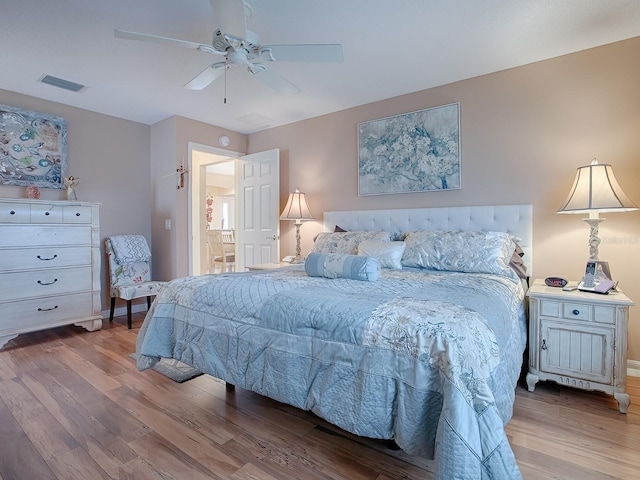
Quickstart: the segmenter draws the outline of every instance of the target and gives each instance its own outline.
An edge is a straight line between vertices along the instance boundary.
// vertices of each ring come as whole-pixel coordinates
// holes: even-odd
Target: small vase
[[[25,188],[26,198],[33,199],[39,199],[40,197],[40,192],[39,188],[35,185],[30,185]]]

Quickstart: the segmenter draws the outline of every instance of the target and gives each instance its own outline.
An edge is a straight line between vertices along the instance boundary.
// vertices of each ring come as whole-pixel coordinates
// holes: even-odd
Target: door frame
[[[200,275],[206,272],[201,271],[203,250],[206,253],[206,245],[203,245],[202,238],[204,230],[202,226],[203,218],[201,210],[205,196],[203,190],[206,186],[206,177],[203,173],[207,165],[220,162],[235,161],[237,166],[237,160],[245,154],[194,142],[188,142],[188,159],[186,168],[190,174],[190,181],[188,182],[187,223],[188,267],[189,275]],[[217,161],[204,163],[193,159],[193,151],[209,154],[218,157]],[[234,224],[238,224],[238,214],[237,209],[234,213]],[[237,191],[236,193],[236,205],[237,203]],[[198,231],[198,235],[193,234]]]

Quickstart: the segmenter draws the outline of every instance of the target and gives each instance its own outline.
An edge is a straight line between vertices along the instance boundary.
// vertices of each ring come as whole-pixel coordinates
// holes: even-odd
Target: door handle
[[[267,241],[268,240],[277,240],[281,237],[280,236],[276,234],[272,234],[274,235],[266,236]]]

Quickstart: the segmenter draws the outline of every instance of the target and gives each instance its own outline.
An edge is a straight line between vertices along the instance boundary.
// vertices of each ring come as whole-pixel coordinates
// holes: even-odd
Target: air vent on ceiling
[[[78,92],[86,86],[76,83],[49,75],[45,75],[39,80],[43,83],[74,92]]]

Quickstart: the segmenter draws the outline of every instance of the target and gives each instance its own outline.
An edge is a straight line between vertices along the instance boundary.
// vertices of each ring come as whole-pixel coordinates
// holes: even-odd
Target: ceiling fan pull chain
[[[225,65],[224,78],[224,104],[228,103],[227,102],[227,73],[228,67],[229,66]]]

